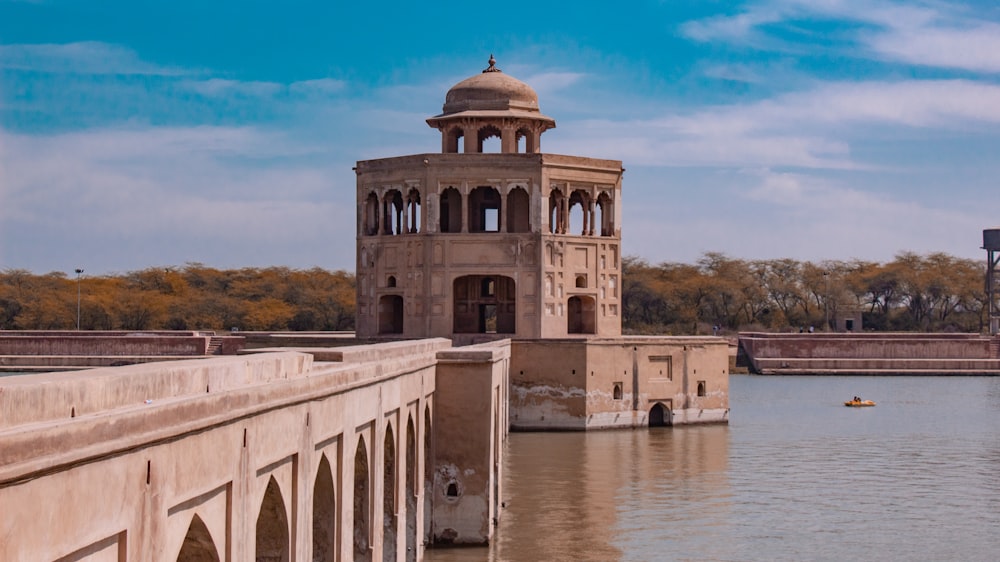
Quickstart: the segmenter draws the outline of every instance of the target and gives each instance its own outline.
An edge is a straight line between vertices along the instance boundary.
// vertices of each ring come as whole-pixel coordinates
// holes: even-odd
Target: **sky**
[[[740,259],[865,260],[886,263],[903,251],[984,260],[982,230],[1000,227],[1000,6],[997,2],[810,0],[573,2],[455,2],[238,1],[0,0],[0,268],[100,275],[197,263],[220,268],[270,267],[355,269],[355,161],[440,151],[440,134],[424,121],[440,112],[448,88],[485,68],[492,53],[503,71],[537,90],[541,110],[558,124],[542,136],[542,152],[623,160],[623,254],[658,262],[693,263],[709,251]]]

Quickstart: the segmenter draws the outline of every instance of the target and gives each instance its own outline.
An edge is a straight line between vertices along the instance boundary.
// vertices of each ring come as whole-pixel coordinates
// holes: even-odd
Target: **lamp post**
[[[829,307],[830,289],[830,285],[829,272],[825,271],[823,274],[825,281],[825,296],[824,300],[825,318],[825,331],[830,331]]]
[[[77,276],[77,286],[78,290],[77,309],[76,328],[78,332],[80,330],[81,308],[81,275],[85,270],[81,268],[77,268],[74,270]]]

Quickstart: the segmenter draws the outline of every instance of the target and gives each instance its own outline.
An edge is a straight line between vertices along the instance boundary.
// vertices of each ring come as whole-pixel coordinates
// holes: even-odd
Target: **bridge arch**
[[[218,550],[207,527],[201,518],[196,513],[193,517],[183,541],[182,546],[177,558],[177,562],[220,562]]]
[[[354,490],[353,513],[353,530],[354,558],[355,562],[370,562],[372,558],[370,546],[370,521],[371,497],[369,479],[369,468],[368,455],[364,437],[359,436],[354,462]]]
[[[386,427],[384,443],[383,468],[383,561],[392,562],[396,560],[397,517],[396,512],[396,446],[392,426],[389,422]]]
[[[406,562],[415,562],[417,558],[417,546],[416,542],[417,536],[417,499],[416,488],[417,484],[416,453],[416,441],[412,414],[408,416],[406,434],[405,467],[405,489],[406,549]]]
[[[289,561],[289,541],[288,518],[284,501],[280,488],[273,476],[270,476],[259,511],[256,527],[256,560],[264,560],[285,562]]]
[[[319,463],[313,489],[312,536],[313,562],[334,562],[336,555],[336,489],[331,466],[325,454],[323,454]]]

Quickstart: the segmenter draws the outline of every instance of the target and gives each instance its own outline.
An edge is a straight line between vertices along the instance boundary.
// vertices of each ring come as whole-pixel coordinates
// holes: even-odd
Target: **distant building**
[[[621,249],[620,208],[622,169],[621,161],[541,153],[541,135],[556,122],[540,112],[537,94],[530,86],[500,71],[492,56],[487,69],[456,84],[448,91],[442,113],[426,121],[441,132],[441,152],[357,162],[357,336],[450,337],[460,342],[506,337],[515,339],[564,337],[582,334],[614,336],[621,335]],[[484,149],[492,138],[499,151],[489,153]]]

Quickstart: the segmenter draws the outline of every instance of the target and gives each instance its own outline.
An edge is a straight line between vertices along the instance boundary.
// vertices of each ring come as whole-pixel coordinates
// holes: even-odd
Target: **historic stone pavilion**
[[[441,133],[441,152],[359,161],[356,168],[358,213],[357,252],[357,336],[448,337],[459,343],[501,338],[522,339],[564,338],[582,334],[610,337],[621,335],[620,197],[623,168],[620,161],[542,153],[541,134],[555,127],[555,121],[540,111],[537,94],[530,86],[502,72],[491,55],[488,68],[449,89],[442,112],[426,121]]]

